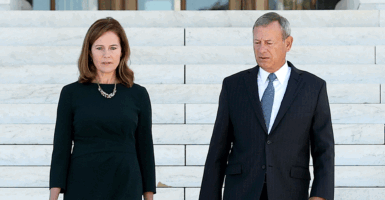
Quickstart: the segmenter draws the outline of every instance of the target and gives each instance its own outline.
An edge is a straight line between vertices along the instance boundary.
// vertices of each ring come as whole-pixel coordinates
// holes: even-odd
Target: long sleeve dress
[[[84,84],[76,82],[63,87],[61,92],[58,106],[51,166],[49,188],[60,187],[65,200],[142,200],[141,195],[145,192],[156,192],[155,181],[155,163],[151,128],[152,124],[151,106],[149,96],[146,89],[140,85],[134,84],[130,89],[118,83],[116,95],[110,99],[103,97],[98,90],[98,86],[94,83]],[[114,84],[99,84],[106,93],[113,92]]]

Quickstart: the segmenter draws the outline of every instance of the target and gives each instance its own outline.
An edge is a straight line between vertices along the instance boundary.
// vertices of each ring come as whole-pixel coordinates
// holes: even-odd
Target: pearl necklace
[[[113,95],[115,95],[117,90],[116,89],[116,81],[115,84],[114,89],[112,93],[109,94],[102,90],[102,89],[99,84],[99,82],[97,82],[98,86],[98,89],[103,97],[107,98],[111,98],[115,96]]]

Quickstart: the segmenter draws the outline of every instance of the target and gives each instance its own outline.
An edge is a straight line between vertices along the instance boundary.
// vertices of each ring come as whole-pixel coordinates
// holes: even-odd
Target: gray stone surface
[[[0,199],[5,200],[24,200],[26,199],[31,200],[35,200],[48,199],[49,191],[47,188],[0,188]],[[184,200],[184,188],[157,188],[157,192],[155,196],[156,200]],[[63,194],[59,194],[59,200],[63,200]]]
[[[331,114],[333,123],[362,124],[376,124],[385,123],[385,104],[331,104],[330,106],[331,110]],[[189,124],[214,123],[215,119],[217,113],[218,105],[214,104],[186,104],[186,123]]]
[[[358,9],[359,10],[385,10],[385,3],[361,3]]]
[[[293,28],[291,31],[291,35],[294,39],[293,46],[333,46],[340,45],[344,46],[351,45],[385,45],[385,37],[383,36],[384,28],[378,27],[363,27],[359,28],[351,27],[338,27],[326,28],[324,27],[320,28]],[[186,28],[186,46],[253,46],[253,35],[251,27],[245,28],[233,28],[229,27],[225,28]]]
[[[381,103],[385,104],[385,84],[381,84]]]
[[[53,124],[0,124],[0,144],[28,144],[32,145],[43,144],[52,144],[53,142],[54,131],[55,125]]]
[[[189,124],[205,124],[210,123],[210,124],[215,122],[218,106],[217,104],[187,104],[186,107],[186,123]]]
[[[336,181],[335,183],[336,187],[385,187],[385,176],[384,172],[385,168],[384,166],[336,166],[335,169]],[[0,166],[0,187],[48,187],[49,181],[49,173],[50,167],[18,167]],[[176,187],[200,187],[203,174],[203,166],[158,166],[156,169],[157,181],[156,179],[157,184],[161,183],[167,186]],[[310,170],[311,174],[313,174],[312,169],[311,167]]]
[[[24,65],[18,66],[10,65],[8,66],[0,66],[0,84],[68,84],[77,81],[79,76],[77,65]],[[130,68],[134,71],[135,83],[142,84],[184,84],[184,65],[131,65]]]
[[[310,72],[318,76],[323,79],[329,84],[372,84],[374,83],[379,84],[385,82],[385,65],[358,65],[354,64],[346,65],[338,65],[334,64],[324,65],[304,65],[293,63],[298,69]],[[255,65],[186,65],[186,84],[221,84],[224,78],[241,71],[255,67]]]
[[[383,188],[335,188],[335,200],[344,200],[348,199],[352,200],[373,199],[382,199],[385,194],[385,189]],[[186,199],[184,200],[197,200],[199,196],[200,188],[186,188]]]
[[[26,199],[30,200],[34,200],[49,199],[49,196],[50,192],[48,188],[0,188],[0,198],[3,200],[22,200]],[[63,200],[63,194],[60,194],[58,200]]]
[[[2,152],[0,155],[0,166],[43,166],[51,164],[52,151],[53,145],[0,145],[0,152]],[[157,165],[185,165],[185,145],[154,145],[155,163]]]
[[[370,124],[377,123],[384,123],[385,125],[385,105],[383,104],[371,104],[373,105],[367,104],[332,104],[331,107],[332,115],[332,119],[333,123],[372,123]]]
[[[335,145],[335,165],[338,166],[385,166],[385,145]],[[186,165],[204,165],[205,163],[209,147],[209,145],[186,145]]]
[[[385,64],[385,46],[376,46],[376,64]]]
[[[131,47],[131,60],[133,65],[152,65],[156,64],[160,65],[179,64],[183,65],[188,64],[225,64],[256,65],[252,46],[246,47],[233,46],[224,48],[222,47],[206,47],[186,46],[182,47],[177,46],[173,47]],[[375,47],[373,46],[314,46],[293,46],[286,58],[296,64],[375,64]],[[51,65],[76,64],[81,50],[81,46],[70,46],[66,47],[60,46],[51,47],[31,46],[27,46],[22,48],[15,46],[0,46],[0,66],[19,65],[42,65],[40,64]]]
[[[369,3],[374,4],[380,4],[385,3],[385,1],[383,0],[360,0],[360,3],[363,4]]]
[[[240,12],[234,11],[181,11],[177,12],[173,11],[150,11],[152,12],[140,11],[131,12],[123,11],[86,11],[88,12],[68,11],[59,13],[46,11],[15,11],[11,12],[0,12],[0,27],[88,27],[98,19],[110,16],[116,19],[121,23],[123,27],[252,27],[257,18],[269,11],[244,11]],[[379,26],[379,11],[351,11],[347,10],[341,11],[302,11],[277,11],[289,20],[292,27],[375,27]],[[126,20],[128,19],[136,19],[134,20]]]
[[[154,144],[171,145],[196,144],[209,144],[213,129],[213,124],[195,125],[184,124],[182,125],[173,124],[161,125],[155,124],[152,129],[153,131],[153,140]],[[26,144],[30,145],[37,144],[52,144],[53,142],[54,130],[55,124],[0,124],[0,144]],[[334,136],[336,144],[384,144],[384,124],[333,124]]]
[[[212,125],[189,125],[186,124],[182,125],[157,125],[153,126],[153,138],[154,144],[208,144],[211,138],[213,127]]]
[[[41,28],[13,27],[11,28],[2,28],[0,34],[0,46],[82,46],[88,28],[66,28],[62,27],[48,28]],[[124,28],[129,42],[130,47],[137,46],[184,46],[184,28]]]
[[[335,141],[335,144],[379,144],[383,145],[385,143],[384,126],[383,124],[333,124],[333,128]]]
[[[218,103],[219,96],[221,89],[221,85],[217,84],[160,84],[144,84],[149,93],[152,104],[172,104],[195,103],[199,104],[212,103]],[[0,84],[0,104],[55,104],[58,102],[61,89],[62,89],[63,85],[50,84]],[[330,103],[349,103],[380,104],[380,84],[331,84],[327,86]],[[95,90],[97,89],[97,85],[95,83]]]
[[[53,104],[0,104],[0,124],[38,124],[43,123],[43,124],[56,122],[56,115],[57,105]],[[184,123],[184,104],[152,104],[152,119],[153,123]]]

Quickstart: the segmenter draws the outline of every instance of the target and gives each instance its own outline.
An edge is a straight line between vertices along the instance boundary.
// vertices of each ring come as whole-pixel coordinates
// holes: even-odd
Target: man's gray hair
[[[275,21],[276,21],[280,24],[282,32],[282,36],[283,40],[290,36],[291,32],[290,25],[289,21],[284,17],[274,12],[270,12],[263,15],[257,19],[253,27],[253,31],[256,27],[262,26],[264,27]]]

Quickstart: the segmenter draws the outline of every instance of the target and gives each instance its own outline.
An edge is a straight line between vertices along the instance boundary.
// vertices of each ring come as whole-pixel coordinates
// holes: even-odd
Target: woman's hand
[[[57,200],[61,190],[61,188],[51,188],[50,191],[50,196],[49,200]]]
[[[144,200],[153,200],[153,194],[155,193],[151,192],[146,192],[143,194]]]

